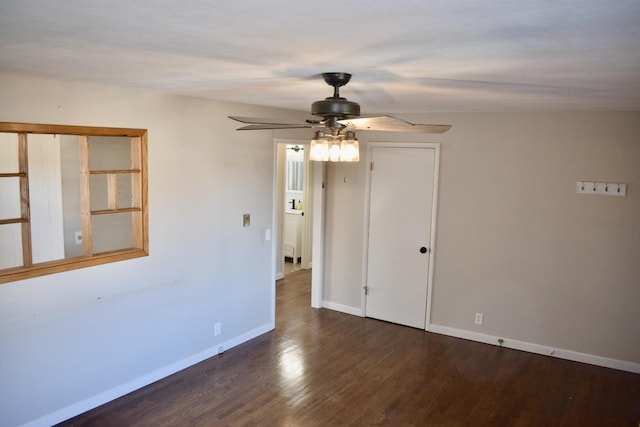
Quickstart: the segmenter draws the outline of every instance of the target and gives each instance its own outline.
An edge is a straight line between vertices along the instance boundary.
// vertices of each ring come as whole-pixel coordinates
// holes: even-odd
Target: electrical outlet
[[[221,334],[221,322],[220,324],[219,322],[214,324],[214,336],[217,336]]]
[[[475,324],[480,325],[484,324],[483,323],[483,314],[481,313],[476,313],[475,316]]]

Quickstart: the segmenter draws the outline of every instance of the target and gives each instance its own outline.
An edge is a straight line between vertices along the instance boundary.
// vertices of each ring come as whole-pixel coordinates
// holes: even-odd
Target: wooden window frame
[[[0,225],[20,223],[22,227],[22,238],[23,266],[0,269],[0,284],[45,275],[140,257],[149,256],[148,230],[147,129],[78,126],[0,122],[0,132],[18,134],[18,173],[0,173],[0,178],[19,178],[21,205],[21,218],[0,219]],[[32,258],[32,247],[30,226],[29,171],[27,150],[29,134],[75,135],[79,137],[80,155],[81,214],[83,238],[83,255],[76,257],[33,264]],[[97,254],[93,253],[91,230],[91,220],[93,216],[114,214],[132,212],[132,247]],[[90,170],[89,153],[90,138],[95,136],[131,137],[131,168],[114,170]],[[108,195],[108,209],[91,210],[90,175],[101,174],[107,175]],[[119,208],[116,191],[119,174],[131,174],[133,207]]]

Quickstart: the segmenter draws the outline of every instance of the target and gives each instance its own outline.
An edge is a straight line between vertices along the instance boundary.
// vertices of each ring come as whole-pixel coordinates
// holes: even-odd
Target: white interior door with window
[[[365,316],[423,329],[428,327],[429,302],[431,285],[432,255],[431,250],[434,241],[435,205],[439,148],[438,144],[397,144],[379,145],[372,142],[370,154],[372,164],[368,184],[369,188],[368,213],[368,238],[366,256],[366,283],[364,289]]]

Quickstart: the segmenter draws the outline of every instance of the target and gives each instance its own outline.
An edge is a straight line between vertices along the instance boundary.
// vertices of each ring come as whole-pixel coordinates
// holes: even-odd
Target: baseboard
[[[615,369],[636,373],[640,373],[640,364],[632,362],[620,360],[562,349],[526,342],[459,329],[438,325],[431,324],[429,330],[431,332],[464,339],[495,345],[500,345],[498,340],[503,339],[502,346],[508,348],[569,360]]]
[[[357,316],[362,317],[364,316],[360,307],[355,307],[344,305],[329,301],[322,301],[322,307],[325,308],[341,312],[348,314]]]
[[[276,273],[276,280],[279,280],[285,277],[284,273],[282,272],[278,273]]]
[[[241,335],[207,349],[203,351],[181,360],[161,369],[149,373],[143,376],[77,403],[73,404],[37,419],[23,425],[23,427],[30,427],[51,426],[66,420],[116,399],[200,362],[218,354],[220,346],[225,351],[261,335],[274,329],[275,325],[271,323],[261,326]]]

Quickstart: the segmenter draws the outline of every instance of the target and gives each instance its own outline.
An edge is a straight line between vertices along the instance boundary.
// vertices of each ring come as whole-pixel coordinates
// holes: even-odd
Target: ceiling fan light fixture
[[[333,138],[329,143],[329,161],[333,162],[337,162],[341,161],[341,143],[340,138]]]
[[[310,148],[309,159],[315,161],[329,161],[329,143],[325,136],[325,132],[320,130],[315,132],[314,138],[310,141]]]
[[[340,144],[340,162],[359,162],[359,145],[358,140],[355,136],[355,132],[351,131],[347,131]]]
[[[345,135],[325,136],[325,131],[316,131],[314,137],[310,143],[310,150],[309,159],[315,161],[348,162],[359,162],[359,145],[354,131],[347,131]]]

